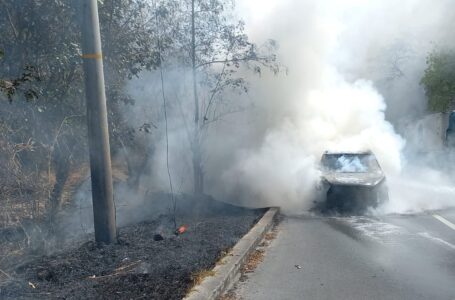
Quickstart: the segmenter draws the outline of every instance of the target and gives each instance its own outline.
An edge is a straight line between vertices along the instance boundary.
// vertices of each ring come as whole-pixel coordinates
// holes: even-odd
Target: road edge
[[[268,209],[261,219],[253,226],[247,234],[240,239],[229,253],[217,263],[213,270],[216,275],[207,277],[199,285],[195,286],[192,290],[183,300],[214,300],[221,295],[238,279],[238,275],[242,267],[251,253],[252,253],[270,230],[279,212],[279,207],[273,207]]]

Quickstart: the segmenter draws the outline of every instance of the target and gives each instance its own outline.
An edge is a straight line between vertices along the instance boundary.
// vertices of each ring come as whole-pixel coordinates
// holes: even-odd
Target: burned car
[[[365,212],[370,208],[375,208],[380,204],[388,200],[388,193],[385,176],[374,154],[370,151],[364,152],[342,152],[338,153],[330,152],[325,152],[322,157],[321,162],[321,170],[322,174],[320,187],[325,197],[319,205],[320,210],[324,213],[353,214],[361,214]]]

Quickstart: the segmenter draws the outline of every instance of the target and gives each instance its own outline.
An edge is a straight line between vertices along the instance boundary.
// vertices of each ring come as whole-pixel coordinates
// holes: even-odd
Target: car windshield
[[[361,173],[374,172],[379,170],[379,165],[375,157],[371,154],[325,154],[322,159],[322,164],[326,169],[337,172],[342,173]]]

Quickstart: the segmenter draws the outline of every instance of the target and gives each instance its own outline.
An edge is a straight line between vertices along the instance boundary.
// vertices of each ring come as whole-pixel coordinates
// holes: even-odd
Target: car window
[[[322,164],[327,170],[343,173],[360,173],[373,172],[378,170],[379,166],[374,156],[370,154],[327,154],[323,156]]]

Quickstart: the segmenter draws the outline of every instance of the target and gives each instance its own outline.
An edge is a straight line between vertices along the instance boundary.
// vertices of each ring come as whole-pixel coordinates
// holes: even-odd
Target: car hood
[[[325,179],[329,184],[336,185],[343,185],[364,186],[375,186],[382,182],[385,177],[382,172],[366,173],[345,173],[333,172],[323,173],[322,178]]]

